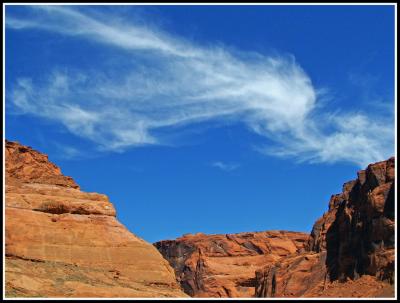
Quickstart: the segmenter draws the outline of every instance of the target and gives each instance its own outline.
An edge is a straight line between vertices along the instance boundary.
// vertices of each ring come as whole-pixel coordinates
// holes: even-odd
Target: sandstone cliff
[[[158,242],[154,244],[175,270],[177,278],[186,293],[194,297],[253,297],[255,290],[255,271],[268,264],[272,264],[283,257],[295,254],[301,251],[309,235],[297,232],[277,231],[259,232],[220,235],[190,234],[174,240],[167,240]]]
[[[269,264],[256,273],[256,297],[303,297],[355,296],[366,297],[393,296],[394,268],[395,249],[394,244],[394,192],[395,162],[393,157],[387,160],[369,165],[366,170],[359,171],[357,179],[344,184],[342,193],[332,196],[329,205],[328,211],[314,224],[310,237],[305,246],[305,251],[297,255],[287,257],[274,264]]]
[[[5,251],[6,255],[5,266],[5,285],[6,297],[186,297],[176,282],[174,271],[153,246],[129,232],[115,217],[115,209],[106,196],[101,194],[82,192],[72,178],[63,176],[59,168],[49,161],[46,156],[30,148],[14,142],[6,141],[5,151],[6,165]]]
[[[49,161],[47,157],[29,147],[6,141],[5,156],[6,195],[5,224],[5,297],[188,297],[317,297],[393,297],[395,256],[394,229],[395,158],[369,165],[366,170],[359,171],[357,179],[344,184],[342,193],[332,196],[326,213],[316,221],[310,234],[282,231],[254,232],[220,235],[189,234],[177,239],[157,242],[153,246],[132,234],[116,219],[114,207],[105,195],[82,192],[73,179],[63,175],[58,167]]]

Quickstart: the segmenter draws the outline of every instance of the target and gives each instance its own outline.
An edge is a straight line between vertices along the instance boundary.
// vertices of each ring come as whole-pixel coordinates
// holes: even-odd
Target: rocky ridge
[[[169,262],[174,269],[178,280],[186,293],[193,297],[254,297],[255,285],[255,271],[268,264],[273,264],[283,257],[295,254],[303,250],[304,243],[308,239],[308,235],[300,232],[276,231],[258,232],[220,235],[189,234],[175,240],[168,240],[157,242],[154,245]]]
[[[318,297],[331,296],[336,288],[338,296],[343,297],[344,283],[349,288],[354,287],[354,296],[365,296],[378,297],[384,294],[393,296],[395,248],[394,244],[394,212],[395,162],[393,157],[389,159],[369,165],[366,170],[359,170],[357,179],[344,184],[342,193],[332,196],[329,203],[329,210],[315,222],[310,236],[305,246],[305,251],[297,255],[287,257],[274,264],[269,264],[262,269],[256,272],[256,297]],[[363,287],[362,281],[368,282],[364,293],[360,292]],[[351,292],[345,292],[351,297]]]
[[[223,235],[189,234],[175,240],[160,241],[154,244],[175,270],[177,278],[185,292],[193,297],[394,297],[394,230],[395,226],[394,217],[395,158],[390,159],[369,165],[366,170],[359,171],[357,179],[344,184],[342,193],[334,195],[330,199],[328,211],[316,221],[310,235],[295,232],[277,231]]]
[[[5,150],[6,203],[5,212],[5,297],[186,297],[176,282],[174,271],[153,246],[128,231],[116,218],[115,210],[106,195],[82,192],[72,178],[63,175],[58,167],[49,161],[46,155],[15,142],[5,141]]]
[[[394,297],[395,245],[394,241],[395,217],[394,213],[395,173],[395,158],[371,164],[364,170],[359,171],[357,179],[344,184],[342,193],[331,196],[328,210],[314,225],[310,235],[296,232],[280,231],[252,232],[222,235],[188,234],[175,240],[160,241],[152,245],[130,233],[116,218],[115,210],[106,195],[83,192],[72,178],[63,175],[58,167],[49,161],[46,155],[15,142],[6,141],[5,152],[6,195],[5,200],[5,285],[6,297],[184,297],[189,295],[193,297]]]

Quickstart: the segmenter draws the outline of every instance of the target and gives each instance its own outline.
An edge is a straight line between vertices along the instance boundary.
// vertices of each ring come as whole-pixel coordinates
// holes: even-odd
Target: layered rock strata
[[[369,165],[367,169],[359,171],[357,179],[344,184],[342,193],[331,196],[328,211],[315,222],[311,234],[283,231],[256,232],[220,235],[189,234],[177,239],[157,242],[153,246],[132,234],[116,219],[114,207],[105,195],[82,192],[73,179],[62,174],[59,168],[48,160],[47,156],[18,143],[6,141],[6,160],[5,275],[6,297],[183,297],[188,295],[197,297],[394,297],[395,242],[394,238],[395,220],[395,162],[394,158]]]
[[[47,156],[32,149],[14,142],[6,141],[5,152],[6,165],[5,170],[6,183],[5,194],[5,293],[6,297],[188,297],[181,290],[175,279],[174,271],[153,246],[128,231],[116,218],[115,210],[106,195],[82,192],[72,178],[63,175],[58,167],[49,161]]]
[[[300,232],[275,231],[259,232],[219,235],[189,234],[175,240],[167,240],[158,242],[154,244],[174,269],[178,280],[181,284],[184,291],[192,297],[253,297],[255,290],[255,271],[268,264],[272,264],[283,257],[295,254],[302,250],[308,235]]]

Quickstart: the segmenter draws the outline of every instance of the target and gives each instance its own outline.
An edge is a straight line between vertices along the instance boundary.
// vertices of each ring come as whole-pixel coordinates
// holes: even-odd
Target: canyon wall
[[[310,234],[282,231],[254,232],[220,235],[189,234],[175,240],[160,241],[154,244],[175,270],[178,281],[186,293],[193,297],[394,297],[394,227],[394,192],[395,162],[393,157],[387,160],[369,165],[366,170],[359,171],[357,179],[344,184],[342,193],[334,195],[330,199],[328,211],[316,221]]]
[[[310,236],[305,245],[305,251],[298,255],[285,258],[274,264],[269,264],[256,273],[256,297],[276,297],[327,296],[334,293],[332,287],[342,288],[340,283],[346,283],[354,288],[354,296],[379,296],[383,294],[393,293],[395,248],[394,237],[395,222],[394,217],[395,165],[394,157],[389,159],[369,165],[366,170],[359,171],[357,179],[344,184],[342,193],[332,196],[329,203],[329,210],[315,222]],[[344,295],[338,292],[338,296]]]
[[[187,234],[177,239],[160,241],[151,245],[128,231],[116,218],[115,208],[105,195],[83,192],[73,179],[62,174],[60,169],[48,160],[47,156],[19,143],[6,141],[5,152],[5,285],[6,297],[236,297],[394,297],[395,237],[395,158],[373,164],[358,172],[357,179],[344,184],[342,192],[331,197],[328,209],[315,223],[310,234],[286,231],[271,231],[213,235],[197,234]]]
[[[192,297],[253,297],[255,290],[255,271],[268,264],[272,264],[285,256],[296,254],[302,250],[308,235],[300,232],[275,231],[255,232],[221,235],[189,234],[175,240],[165,240],[153,244],[169,262],[174,269],[178,280],[181,284],[184,291]]]
[[[58,167],[49,161],[46,155],[14,142],[6,141],[5,145],[5,194],[5,293],[6,297],[188,297],[180,289],[172,269],[168,263],[153,246],[128,231],[116,218],[115,210],[106,195],[82,192],[72,178],[64,176]]]

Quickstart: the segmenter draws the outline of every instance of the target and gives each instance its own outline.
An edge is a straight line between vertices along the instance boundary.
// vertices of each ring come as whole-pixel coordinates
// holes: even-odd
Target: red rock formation
[[[56,185],[79,189],[79,187],[72,178],[62,175],[61,170],[54,164],[48,161],[48,156],[38,152],[29,147],[21,145],[15,142],[6,141],[6,147],[5,151],[6,163],[5,162],[6,170],[6,175],[7,183],[34,183]]]
[[[247,233],[228,235],[186,235],[175,240],[160,241],[154,244],[158,251],[151,245],[127,231],[125,227],[116,220],[114,207],[105,195],[81,192],[77,184],[69,177],[63,176],[59,168],[47,160],[47,156],[14,142],[6,142],[6,234],[5,288],[7,297],[186,297],[175,280],[174,269],[178,281],[187,294],[198,297],[394,297],[394,185],[394,158],[369,165],[367,169],[358,172],[358,179],[344,184],[342,193],[332,196],[327,211],[314,225],[310,235],[294,232],[278,231]],[[169,261],[164,260],[159,252]]]
[[[153,246],[129,232],[115,217],[115,209],[106,196],[95,193],[86,193],[79,190],[79,186],[69,177],[63,176],[59,168],[49,161],[46,156],[30,148],[14,142],[6,142],[6,173],[5,246],[6,250],[5,271],[5,283],[6,297],[186,297],[176,282],[174,271]]]
[[[336,195],[331,198],[328,212],[316,222],[308,242],[309,249],[313,251],[327,251],[327,263],[330,280],[340,280],[353,279],[365,274],[373,275],[382,280],[393,282],[394,276],[394,177],[394,157],[388,160],[369,165],[366,170],[359,171],[357,180],[349,182],[344,185],[342,194]]]
[[[392,289],[394,280],[394,191],[394,157],[388,160],[369,165],[366,170],[359,171],[357,180],[351,181],[344,184],[342,193],[331,197],[329,204],[329,210],[315,223],[310,236],[305,246],[306,251],[299,255],[287,257],[273,265],[268,265],[256,273],[256,296],[261,297],[288,297],[331,296],[335,289],[339,291],[344,288],[337,282],[344,282],[349,283],[350,287],[361,287],[371,284],[370,279],[362,276],[367,275],[375,277],[376,285],[382,285],[386,287],[380,287],[374,292],[365,292],[364,296],[381,296],[383,291],[388,294],[387,289]],[[353,283],[357,279],[362,278],[359,282]],[[361,294],[355,290],[355,296]],[[370,281],[364,286],[363,281]],[[383,285],[381,281],[389,282]],[[344,296],[338,292],[337,296]]]
[[[324,290],[326,283],[326,272],[325,265],[326,253],[301,252],[303,253],[293,255],[283,258],[279,261],[273,264],[269,264],[256,272],[255,292],[257,297],[301,297],[312,291]]]
[[[266,264],[272,264],[284,257],[301,251],[308,235],[304,233],[281,231],[245,233],[221,235],[206,235],[202,234],[186,235],[178,239],[161,241],[154,244],[175,270],[177,278],[186,293],[194,297],[253,297],[255,289],[255,271]]]

